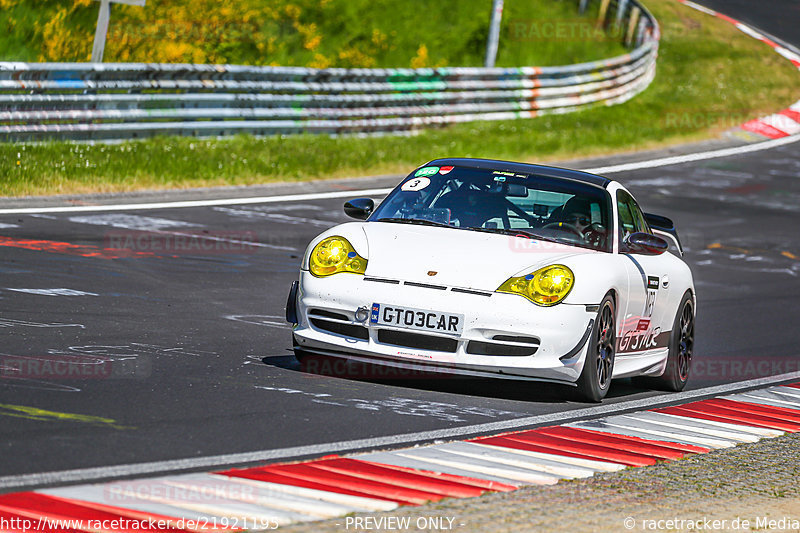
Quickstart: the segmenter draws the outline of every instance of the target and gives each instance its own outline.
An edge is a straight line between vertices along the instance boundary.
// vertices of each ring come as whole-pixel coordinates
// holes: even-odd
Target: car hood
[[[380,222],[363,223],[362,227],[366,236],[368,255],[367,276],[493,291],[511,276],[563,261],[572,256],[595,252],[589,250],[550,242],[510,236],[455,229]]]

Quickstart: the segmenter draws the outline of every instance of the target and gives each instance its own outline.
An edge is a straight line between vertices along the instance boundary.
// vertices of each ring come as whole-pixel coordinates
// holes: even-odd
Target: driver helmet
[[[592,221],[591,212],[591,208],[589,200],[581,197],[576,196],[571,198],[565,203],[560,217],[562,222],[568,224],[572,225],[582,230],[591,225]]]

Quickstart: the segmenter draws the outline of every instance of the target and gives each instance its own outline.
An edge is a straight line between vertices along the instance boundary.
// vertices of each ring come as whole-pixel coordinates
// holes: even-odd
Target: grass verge
[[[744,35],[727,23],[682,6],[674,0],[646,0],[647,5],[660,21],[663,33],[657,78],[646,92],[620,106],[595,108],[578,113],[527,120],[463,124],[425,132],[413,137],[384,137],[370,138],[307,136],[256,138],[244,136],[223,140],[202,140],[183,138],[162,138],[116,145],[79,145],[64,143],[33,145],[0,145],[0,196],[12,196],[256,184],[268,182],[404,172],[429,159],[446,156],[487,157],[525,161],[579,157],[655,147],[707,138],[756,116],[783,108],[800,97],[800,73],[769,47]]]

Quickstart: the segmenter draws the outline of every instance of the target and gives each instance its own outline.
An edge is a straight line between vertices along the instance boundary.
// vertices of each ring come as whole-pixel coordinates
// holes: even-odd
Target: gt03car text
[[[543,166],[480,159],[439,159],[414,170],[376,208],[372,199],[360,198],[345,203],[345,213],[358,220],[331,228],[314,239],[303,256],[299,281],[294,282],[287,303],[287,319],[293,323],[294,350],[299,360],[311,354],[432,372],[574,384],[585,399],[599,402],[607,393],[612,377],[642,377],[655,387],[680,391],[687,382],[694,343],[695,291],[691,271],[682,259],[681,243],[670,219],[643,213],[633,197],[620,183],[589,173]]]

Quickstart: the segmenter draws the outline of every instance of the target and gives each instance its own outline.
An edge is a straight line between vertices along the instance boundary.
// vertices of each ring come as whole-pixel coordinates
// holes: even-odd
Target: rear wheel
[[[610,294],[605,296],[600,305],[589,343],[583,369],[577,382],[579,394],[583,400],[594,402],[599,402],[605,397],[608,391],[613,373],[616,346],[615,303]]]
[[[683,390],[688,380],[693,353],[694,343],[694,303],[691,293],[687,292],[683,297],[677,311],[670,338],[669,351],[665,372],[660,377],[648,379],[647,383],[653,388],[676,392]]]

